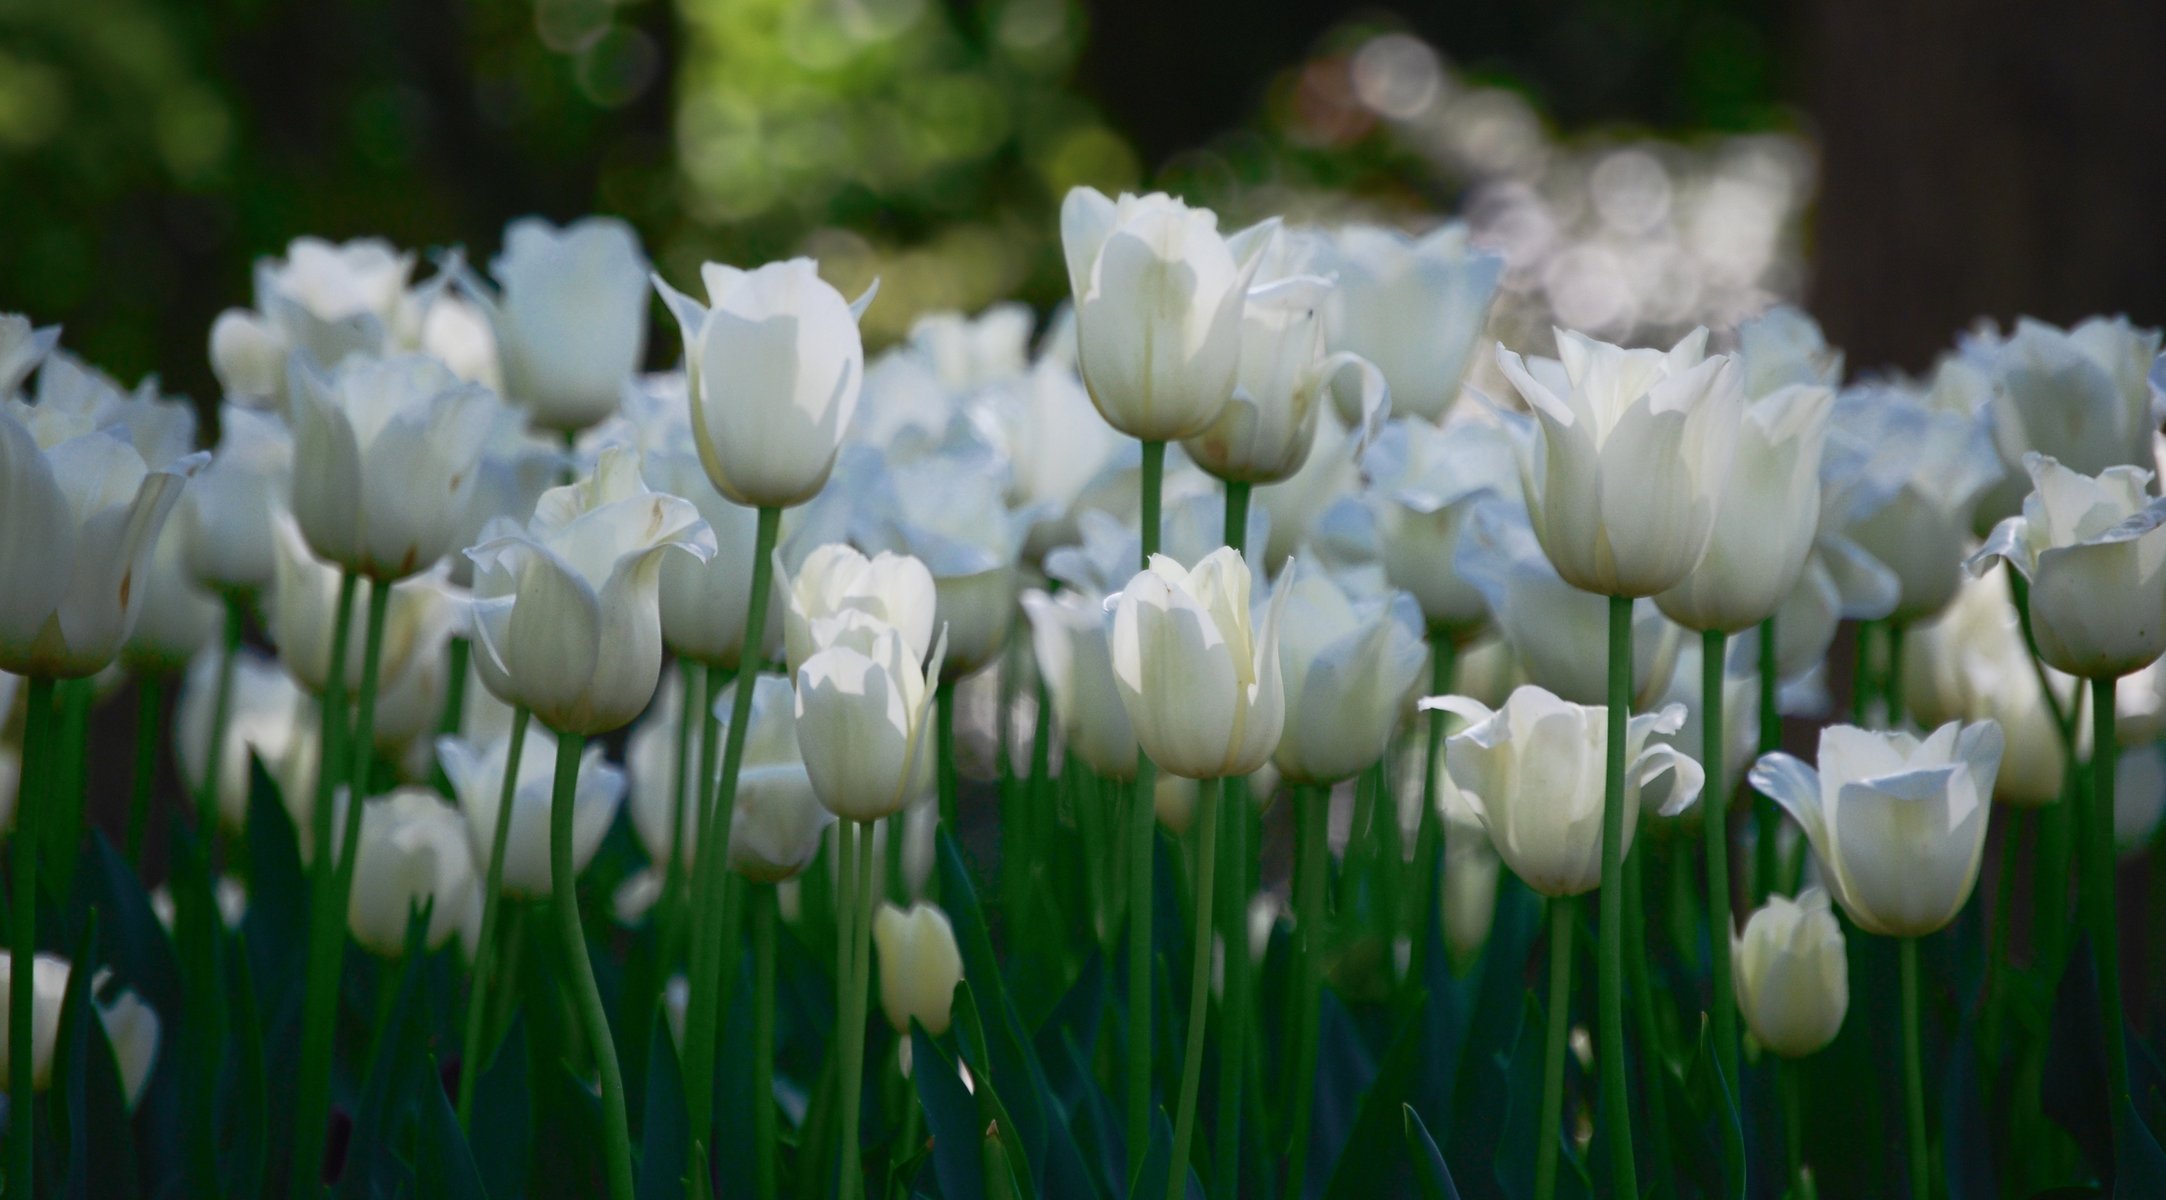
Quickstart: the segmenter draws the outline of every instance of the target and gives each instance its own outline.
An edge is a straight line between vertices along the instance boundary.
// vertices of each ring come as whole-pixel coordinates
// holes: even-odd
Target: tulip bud
[[[503,290],[493,301],[482,287],[469,285],[492,322],[508,398],[529,410],[535,424],[549,430],[574,431],[590,427],[616,411],[622,387],[640,367],[647,333],[646,266],[635,234],[622,220],[590,216],[558,229],[535,217],[516,220],[507,225],[504,249],[489,268]]]
[[[1964,347],[1963,358],[1984,371],[1993,386],[1987,391],[1993,440],[2010,477],[2021,482],[2026,455],[2034,452],[2049,456],[2073,471],[2088,475],[2147,462],[2155,426],[2146,375],[2160,350],[2161,331],[2135,327],[2124,317],[2094,317],[2066,330],[2029,318],[2020,318],[2009,336],[1986,332]],[[2011,504],[2021,496],[2020,482],[2008,491]]]
[[[283,669],[245,647],[235,657],[216,791],[221,821],[230,830],[243,830],[247,818],[251,756],[259,760],[274,779],[284,779],[297,755],[314,762],[317,725],[313,702]],[[173,727],[174,749],[179,775],[193,794],[203,786],[223,655],[211,648],[197,656],[183,681]],[[307,788],[285,787],[285,801],[304,837],[307,824],[302,818],[312,794]]]
[[[1226,238],[1219,233],[1216,214],[1159,193],[1110,199],[1088,187],[1070,190],[1061,212],[1062,240],[1074,299],[1078,355],[1084,382],[1098,410],[1117,431],[1144,441],[1174,441],[1200,434],[1216,420],[1234,392],[1241,355],[1243,311],[1248,290],[1277,227],[1274,221]]]
[[[539,899],[551,894],[551,812],[557,740],[544,730],[530,729],[523,745],[514,784],[501,880],[504,895]],[[508,735],[482,743],[449,736],[436,740],[438,756],[470,835],[476,876],[487,878],[510,746]],[[590,744],[581,755],[573,793],[572,856],[575,872],[581,872],[596,853],[614,818],[625,791],[624,772],[605,761],[601,744]]]
[[[1833,1040],[1842,1026],[1848,1003],[1848,980],[1844,941],[1824,890],[1809,887],[1794,901],[1771,894],[1766,906],[1751,915],[1741,935],[1734,936],[1732,962],[1737,1004],[1754,1038],[1765,1048],[1787,1058],[1801,1058],[1817,1052]]]
[[[137,674],[162,675],[179,672],[199,650],[220,640],[225,608],[212,596],[200,589],[182,568],[180,541],[168,531],[153,549],[142,585],[156,600],[145,605],[119,656],[120,667]]]
[[[676,757],[687,698],[681,672],[664,672],[650,707],[633,727],[627,743],[628,807],[632,827],[649,859],[658,869],[666,867],[673,842],[670,825],[673,812],[681,817],[680,835],[674,840],[684,867],[694,863],[697,808],[694,801],[705,722],[695,722],[683,762]],[[685,798],[680,809],[678,798],[680,785]],[[701,700],[695,696],[690,702],[696,706]]]
[[[944,635],[924,669],[900,632],[860,613],[837,619],[830,641],[807,658],[796,674],[797,735],[811,781],[821,803],[839,818],[867,822],[896,814],[923,789],[931,760],[929,718],[945,652]]]
[[[711,667],[735,669],[743,662],[743,644],[751,590],[751,573],[746,566],[757,544],[757,511],[726,500],[710,486],[695,455],[680,447],[650,451],[644,456],[643,473],[648,485],[658,492],[689,499],[716,537],[716,553],[703,561],[688,555],[669,555],[661,566],[659,598],[664,643],[676,654]],[[762,643],[753,656],[756,661],[772,657],[781,644],[784,576],[775,579]]]
[[[1332,288],[1327,280],[1297,276],[1254,290],[1243,309],[1240,363],[1231,399],[1209,428],[1182,443],[1192,460],[1217,478],[1260,484],[1279,483],[1293,476],[1304,463],[1316,441],[1316,426],[1333,381],[1351,370],[1359,406],[1352,421],[1364,446],[1382,423],[1390,405],[1383,375],[1371,364],[1352,353],[1326,354],[1323,308]]]
[[[893,488],[878,500],[879,511],[868,518],[876,539],[923,562],[933,577],[937,623],[946,631],[948,642],[947,674],[957,680],[991,666],[1007,648],[1017,608],[1018,559],[1030,525],[1006,509],[1003,487],[990,463],[959,460],[960,456],[938,454],[890,469],[887,477]]]
[[[1451,780],[1469,811],[1487,831],[1498,854],[1531,889],[1553,898],[1581,894],[1600,886],[1606,773],[1607,709],[1569,703],[1538,687],[1522,686],[1497,711],[1463,696],[1427,697],[1421,708],[1449,711],[1469,720],[1470,726],[1448,740],[1445,757]],[[1662,815],[1674,816],[1697,800],[1705,776],[1698,764],[1668,745],[1647,743],[1656,731],[1675,731],[1684,722],[1684,706],[1672,704],[1659,712],[1632,715],[1627,726],[1623,854],[1629,854],[1636,828],[1642,788],[1668,775],[1670,784]]]
[[[283,396],[286,348],[280,336],[263,320],[246,310],[228,309],[214,320],[210,334],[209,355],[213,371],[227,396],[248,398],[260,402]]]
[[[896,629],[920,660],[931,648],[937,603],[934,579],[924,563],[910,556],[883,551],[870,557],[843,543],[829,543],[813,550],[793,576],[777,569],[776,576],[789,579],[784,629],[787,663],[793,676],[819,647],[818,631],[826,621],[858,612]]]
[[[1424,658],[1411,598],[1395,593],[1357,602],[1338,582],[1321,572],[1311,572],[1279,585],[1290,594],[1278,637],[1278,653],[1286,701],[1286,726],[1272,759],[1284,777],[1295,783],[1328,783],[1348,778],[1378,761],[1399,724],[1404,700],[1413,689]]]
[[[1918,937],[1937,931],[1954,919],[1974,887],[1983,855],[1990,799],[2002,757],[2003,735],[1997,722],[1949,723],[1922,740],[1906,733],[1872,731],[1845,725],[1821,730],[1817,769],[1783,752],[1762,756],[1749,775],[1754,788],[1776,800],[1804,830],[1830,893],[1858,925],[1870,932],[1895,937]]]
[[[1133,780],[1136,770],[1137,742],[1114,675],[1111,647],[1111,618],[1101,598],[1067,589],[1052,595],[1032,589],[1021,600],[1032,626],[1032,644],[1065,748],[1100,775],[1113,780]]]
[[[734,799],[729,854],[731,869],[758,883],[777,883],[800,874],[818,853],[825,831],[835,820],[816,795],[798,743],[794,696],[790,681],[779,676],[763,675],[757,677]],[[736,685],[718,695],[714,710],[726,737]]]
[[[1951,720],[1997,720],[2008,744],[1994,788],[1994,799],[2026,807],[2055,803],[2061,796],[2066,757],[2061,736],[2022,634],[2003,571],[1997,565],[1985,574],[1964,584],[1949,607],[1937,618],[1910,631],[1903,640],[1902,676],[1908,710],[1913,718],[1929,728]],[[2063,706],[2073,701],[2075,683],[2060,672],[2048,670]]]
[[[1189,570],[1167,555],[1155,555],[1116,598],[1112,645],[1115,679],[1140,746],[1162,770],[1197,780],[1247,774],[1263,764],[1277,746],[1285,717],[1285,698],[1277,645],[1280,613],[1290,592],[1291,565],[1257,630],[1250,607],[1250,569],[1239,553],[1222,546]]]
[[[751,272],[710,262],[701,269],[711,310],[654,277],[655,285],[681,325],[694,440],[711,482],[731,501],[753,507],[789,507],[805,503],[824,488],[860,397],[865,365],[858,321],[878,285],[850,303],[819,276],[815,262],[803,258],[768,264]]]
[[[704,560],[714,552],[714,538],[689,501],[649,491],[640,478],[637,454],[627,449],[604,450],[592,476],[544,494],[524,531],[499,525],[497,535],[466,552],[475,564],[475,654],[489,688],[510,703],[524,705],[553,730],[565,733],[602,734],[627,724],[649,705],[656,687],[662,652],[658,598],[661,558],[674,549]]]
[[[1042,361],[1029,374],[993,386],[975,398],[974,411],[1009,465],[1007,501],[1013,510],[1031,515],[1024,555],[1033,562],[1041,561],[1049,550],[1078,539],[1077,521],[1089,491],[1114,476],[1117,457],[1134,448],[1100,417],[1073,369]]]
[[[309,548],[291,517],[281,513],[274,521],[275,584],[269,600],[267,630],[284,666],[303,687],[319,695],[328,684],[331,648],[335,640],[340,571],[317,557]],[[408,671],[420,655],[441,649],[443,637],[462,619],[461,600],[447,586],[441,564],[427,574],[393,583],[378,666],[380,687],[388,689]],[[364,638],[349,635],[343,678],[350,685],[363,674]],[[357,628],[364,610],[362,594],[357,588],[351,619]]]
[[[2005,558],[2031,581],[2030,616],[2039,658],[2049,666],[2083,678],[2110,679],[2135,672],[2166,654],[2166,499],[2147,494],[2151,472],[2133,467],[2112,467],[2093,477],[2081,474],[2035,452],[2024,460],[2035,484],[2021,515],[2002,522],[1969,564],[1975,572],[1995,558]]]
[[[1496,905],[1500,860],[1480,823],[1454,821],[1445,826],[1444,876],[1440,899],[1444,940],[1455,962],[1467,965],[1477,958],[1492,929]]]
[[[172,535],[177,539],[185,568],[199,585],[214,591],[260,592],[271,587],[275,572],[274,515],[284,508],[292,489],[293,438],[277,417],[229,404],[221,412],[221,440],[208,466],[190,482],[174,515]]]
[[[1705,355],[1706,331],[1700,328],[1666,351],[1624,349],[1559,329],[1556,335],[1561,360],[1525,360],[1499,346],[1498,364],[1535,413],[1534,420],[1516,419],[1526,438],[1539,438],[1539,449],[1523,472],[1526,504],[1543,549],[1561,576],[1574,586],[1604,596],[1650,596],[1678,585],[1699,565],[1712,539],[1718,499],[1729,478],[1742,408],[1742,382],[1733,357]]]
[[[898,1033],[907,1034],[913,1019],[935,1038],[946,1032],[950,1024],[953,993],[963,977],[963,966],[950,922],[940,908],[924,903],[914,904],[907,912],[884,902],[874,920],[872,933],[879,957],[882,1007],[890,1024]]]
[[[431,905],[423,944],[433,951],[455,934],[476,935],[482,903],[467,826],[457,811],[430,789],[406,788],[365,803],[359,825],[347,922],[354,939],[373,953],[393,958],[402,955],[410,912]]]
[[[1029,340],[1036,318],[1028,305],[1008,301],[988,307],[974,319],[951,311],[924,313],[911,325],[909,347],[930,364],[942,385],[953,391],[964,392],[1010,380],[1027,372],[1029,365]]]
[[[1411,593],[1421,607],[1425,623],[1463,641],[1488,622],[1490,610],[1481,590],[1459,571],[1456,556],[1463,532],[1476,505],[1487,499],[1516,501],[1521,493],[1510,444],[1500,429],[1485,422],[1463,418],[1442,429],[1420,420],[1389,421],[1361,462],[1376,495],[1383,566],[1390,583]]]
[[[1336,275],[1337,287],[1330,306],[1330,345],[1374,363],[1388,383],[1396,411],[1431,423],[1441,419],[1458,395],[1475,347],[1483,334],[1505,262],[1499,256],[1469,249],[1467,225],[1451,221],[1417,239],[1391,229],[1352,224],[1336,231],[1315,271]],[[1348,393],[1339,392],[1341,419],[1353,426],[1358,418]]]

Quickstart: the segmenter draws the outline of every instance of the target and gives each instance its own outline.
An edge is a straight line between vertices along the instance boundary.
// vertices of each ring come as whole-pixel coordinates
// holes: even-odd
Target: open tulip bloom
[[[1251,619],[1249,568],[1238,553],[1222,547],[1190,569],[1161,554],[1107,602],[1115,607],[1112,647],[1116,683],[1143,752],[1162,770],[1192,779],[1216,779],[1250,773],[1268,760],[1280,737],[1287,707],[1277,644],[1278,621],[1290,592],[1292,567],[1283,575],[1259,626]]]

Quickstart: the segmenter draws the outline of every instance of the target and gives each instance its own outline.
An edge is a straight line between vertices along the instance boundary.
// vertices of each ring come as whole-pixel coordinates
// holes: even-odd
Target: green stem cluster
[[[1128,811],[1128,1009],[1126,1141],[1131,1163],[1140,1163],[1149,1139],[1152,1047],[1152,919],[1155,765],[1140,751]],[[1159,547],[1161,494],[1166,443],[1145,440],[1142,444],[1140,543],[1141,570]]]
[[[1174,1131],[1173,1153],[1169,1161],[1168,1200],[1181,1200],[1185,1196],[1201,1071],[1211,986],[1213,922],[1220,780],[1208,779],[1198,783],[1196,839],[1198,864],[1194,898],[1195,915],[1186,1046]]]
[[[1729,875],[1728,823],[1730,784],[1726,776],[1727,751],[1724,734],[1724,665],[1728,637],[1717,629],[1702,633],[1702,761],[1706,779],[1701,803],[1705,838],[1714,1041],[1723,1076],[1734,1089],[1739,1079],[1738,1016],[1734,1000],[1731,955],[1734,922]],[[1731,1143],[1723,1138],[1723,1154],[1731,1154]]]
[[[462,1047],[461,1070],[456,1109],[460,1128],[470,1130],[473,1097],[483,1063],[483,1045],[488,1013],[487,997],[503,904],[502,877],[524,744],[531,717],[528,709],[522,704],[514,709],[507,756],[499,791],[499,804],[492,833],[483,894],[483,916],[475,959]]]
[[[1296,931],[1298,935],[1300,993],[1296,1010],[1298,1023],[1295,1036],[1297,1090],[1293,1098],[1294,1110],[1289,1137],[1286,1200],[1299,1200],[1304,1191],[1320,1044],[1320,1011],[1323,982],[1324,925],[1328,867],[1328,789],[1309,784],[1295,789],[1293,798],[1297,840],[1296,891]]]
[[[841,1095],[841,1194],[842,1200],[862,1200],[864,1189],[860,1132],[870,958],[870,926],[877,897],[873,893],[874,825],[847,821],[841,825],[839,885],[842,893],[837,920],[845,934],[843,992],[838,1005],[838,1043]]]
[[[1598,1007],[1599,1072],[1602,1119],[1611,1157],[1612,1194],[1621,1197],[1638,1197],[1632,1142],[1624,1040],[1624,931],[1623,927],[1624,775],[1628,711],[1631,698],[1632,638],[1632,599],[1614,596],[1609,598],[1608,667],[1605,791],[1599,906]]]
[[[603,1121],[606,1177],[611,1200],[634,1200],[630,1135],[623,1080],[607,1015],[590,960],[578,905],[573,847],[573,826],[579,766],[586,740],[582,734],[559,732],[550,819],[550,852],[553,904],[561,952],[569,974],[573,996],[599,1075],[599,1098]]]
[[[1535,1200],[1554,1200],[1561,1134],[1564,1059],[1567,1042],[1571,988],[1572,946],[1576,913],[1576,897],[1564,896],[1549,899],[1550,976],[1542,1094],[1536,1146]]]

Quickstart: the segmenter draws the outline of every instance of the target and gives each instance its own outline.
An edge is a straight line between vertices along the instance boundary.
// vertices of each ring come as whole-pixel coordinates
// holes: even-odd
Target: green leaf
[[[157,918],[137,874],[101,832],[93,831],[87,869],[82,878],[85,907],[95,906],[103,915],[100,924],[102,959],[111,966],[118,978],[158,1013],[163,1026],[170,1027],[179,1021],[183,1002],[183,987],[173,943],[166,929]]]
[[[642,1127],[640,1133],[637,1195],[643,1200],[683,1196],[690,1140],[683,1081],[668,1022],[659,1016],[647,1023],[651,1026]]]
[[[1405,1194],[1410,1186],[1404,1154],[1399,1152],[1404,1143],[1402,1110],[1419,1063],[1418,1045],[1422,1034],[1418,1010],[1402,1021],[1383,1060],[1381,1069],[1360,1101],[1353,1128],[1332,1172],[1327,1197],[1334,1200]]]
[[[1414,1166],[1415,1177],[1423,1200],[1460,1200],[1459,1194],[1442,1155],[1418,1113],[1411,1104],[1402,1105],[1404,1138]]]
[[[250,903],[241,923],[263,1012],[277,1012],[301,991],[305,969],[311,891],[300,859],[296,829],[276,785],[257,758],[251,753],[246,838]]]
[[[441,1085],[423,1088],[417,1105],[415,1178],[421,1200],[486,1200],[488,1195],[468,1142],[458,1126],[455,1112]],[[430,1080],[440,1077],[434,1056],[428,1058]]]
[[[222,923],[211,890],[202,844],[186,826],[173,827],[171,891],[174,899],[176,938],[179,957],[193,968],[183,976],[184,1004],[179,1029],[183,1099],[181,1106],[182,1143],[189,1190],[196,1195],[211,1195],[218,1187],[215,1095],[226,1035],[221,936]]]
[[[63,997],[54,1052],[53,1078],[57,1085],[46,1096],[54,1142],[66,1152],[64,1194],[71,1200],[83,1200],[90,1194],[91,1136],[87,1090],[84,1085],[91,1057],[91,1025],[97,1024],[90,1001],[90,983],[95,970],[97,909],[88,912]]]
[[[997,1177],[987,1179],[995,1194],[1033,1196],[1037,1194],[1030,1161],[1021,1142],[1017,1125],[994,1080],[991,1057],[971,985],[967,978],[956,985],[952,1005],[955,1025],[966,1061],[970,1066],[977,1081],[974,1095],[977,1101],[979,1122],[988,1137],[996,1136],[1006,1145],[1005,1166],[1010,1170],[1021,1170],[1023,1176],[1011,1186],[1009,1180]]]
[[[1746,1160],[1742,1128],[1734,1087],[1723,1074],[1712,1043],[1711,1025],[1703,1019],[1694,1063],[1688,1073],[1686,1091],[1699,1126],[1703,1145],[1700,1161],[1707,1166],[1720,1165],[1728,1174],[1720,1180],[1722,1194],[1733,1196],[1746,1195]]]
[[[222,1169],[227,1196],[251,1196],[263,1194],[268,1140],[268,1106],[264,1040],[245,932],[235,953],[228,956],[228,994],[232,1002],[230,1050],[226,1057],[227,1124],[221,1149]]]
[[[914,1020],[911,1029],[912,1063],[911,1081],[932,1135],[932,1162],[941,1195],[947,1200],[982,1200],[985,1195],[979,1155],[979,1141],[984,1130],[978,1123],[976,1102],[961,1080],[956,1063]]]
[[[1494,1154],[1503,1135],[1507,1085],[1498,1055],[1517,1043],[1529,956],[1538,932],[1541,906],[1534,894],[1505,873],[1500,880],[1495,917],[1477,967],[1473,1006],[1467,1022],[1452,1093],[1452,1121],[1445,1142],[1450,1157],[1466,1165]]]
[[[505,1197],[526,1195],[529,1136],[533,1121],[528,1085],[528,1055],[524,1019],[516,1017],[489,1062],[472,1067],[483,1072],[475,1085],[473,1129],[467,1142],[489,1195]]]
[[[423,969],[430,903],[410,912],[403,954],[396,967],[397,976],[392,1004],[377,1034],[375,1046],[356,1109],[338,1190],[340,1194],[361,1197],[387,1194],[386,1178],[399,1119],[423,1054],[419,1020],[413,1011]]]
[[[2113,1196],[2117,1200],[2166,1197],[2166,1155],[2153,1131],[2148,1127],[2132,1102],[2125,1098],[2121,1101],[2121,1113],[2127,1135],[2117,1165]]]

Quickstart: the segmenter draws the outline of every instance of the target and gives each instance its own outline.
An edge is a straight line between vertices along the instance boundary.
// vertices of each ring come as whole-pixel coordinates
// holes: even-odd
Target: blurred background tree
[[[1814,6],[1763,0],[1352,6],[1320,0],[484,0],[0,0],[0,307],[67,324],[69,345],[127,380],[150,371],[201,399],[214,392],[203,345],[213,315],[248,298],[251,261],[305,232],[490,256],[510,217],[615,212],[636,224],[662,271],[685,279],[703,257],[742,262],[809,252],[845,287],[883,277],[868,331],[886,341],[928,308],[973,308],[1014,293],[1046,308],[1065,292],[1054,213],[1067,186],[1165,186],[1225,209],[1228,221],[1355,212],[1401,220],[1460,210],[1513,260],[1507,336],[1540,338],[1553,318],[1617,336],[1653,337],[1700,320],[1729,321],[1776,298],[1805,296],[1858,365],[1923,366],[1971,317],[2123,310],[2154,323],[2166,315],[2165,92],[2148,85],[2149,49],[2166,44],[2166,6],[1989,4],[1990,14],[1953,0]]]

